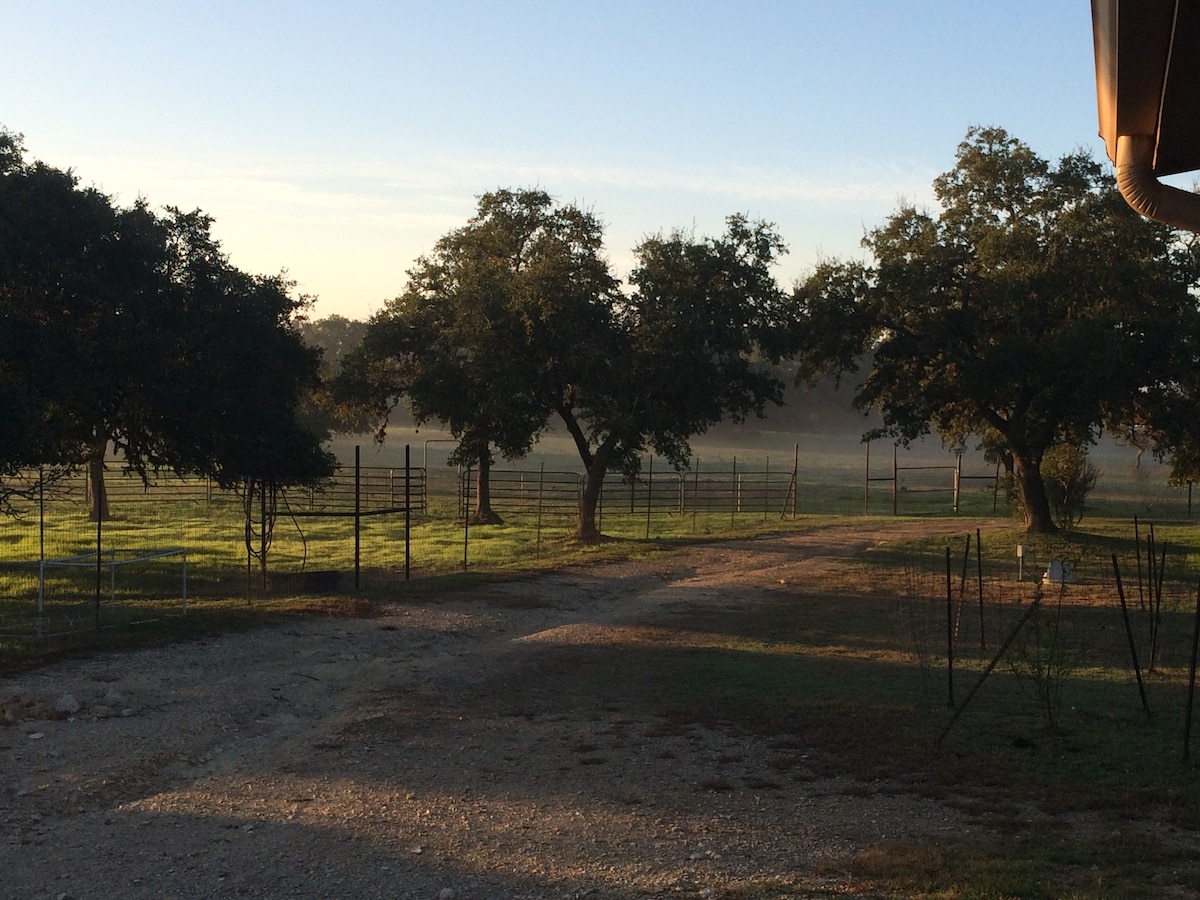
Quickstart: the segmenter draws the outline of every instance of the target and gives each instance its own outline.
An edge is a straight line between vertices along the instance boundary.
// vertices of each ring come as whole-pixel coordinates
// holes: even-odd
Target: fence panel
[[[264,579],[260,561],[246,550],[247,525],[256,551],[262,547],[261,506],[255,502],[249,524],[242,498],[205,480],[162,475],[147,482],[113,469],[106,482],[112,518],[98,524],[89,520],[85,477],[60,480],[39,499],[17,500],[19,518],[0,518],[0,631],[28,631],[39,595],[50,604],[115,594],[91,574],[56,566],[52,575],[39,575],[39,562],[98,552],[123,557],[179,548],[188,550],[188,600],[246,599],[264,593],[321,593],[470,568],[503,568],[552,556],[575,527],[584,482],[581,473],[542,467],[492,469],[490,475],[491,505],[504,521],[500,526],[469,527],[466,514],[475,507],[475,472],[449,469],[431,481],[424,466],[342,468],[321,488],[284,491],[276,508]],[[837,469],[806,468],[798,455],[776,466],[769,460],[696,460],[680,473],[649,457],[633,481],[611,474],[605,481],[597,513],[599,529],[605,534],[630,539],[716,534],[740,524],[796,515],[926,514],[978,516],[1004,512],[997,476],[976,459],[971,466],[954,457],[911,457],[889,449],[890,458],[871,467],[869,445],[858,471],[843,457]],[[151,572],[148,562],[142,582],[161,585],[163,603],[179,603],[175,577]],[[1184,516],[1184,492],[1160,489],[1153,499],[1159,514],[1172,502]],[[115,573],[125,583],[138,570],[132,564]],[[102,564],[100,581],[113,574]],[[177,563],[157,563],[166,572]]]

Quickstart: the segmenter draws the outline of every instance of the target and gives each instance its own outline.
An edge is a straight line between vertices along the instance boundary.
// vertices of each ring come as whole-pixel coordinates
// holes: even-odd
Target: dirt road
[[[785,735],[767,736],[664,718],[633,697],[579,691],[571,669],[574,649],[619,647],[650,620],[666,640],[700,610],[754,603],[827,570],[850,554],[914,526],[863,524],[705,547],[654,563],[603,565],[421,601],[395,602],[372,618],[322,618],[174,646],[65,662],[0,682],[1,895],[14,898],[287,897],[326,898],[612,898],[646,896],[853,896],[838,866],[848,853],[883,841],[933,839],[967,829],[959,813],[901,791],[857,789],[844,778],[807,772],[803,744]],[[920,527],[963,534],[963,522],[930,522]]]

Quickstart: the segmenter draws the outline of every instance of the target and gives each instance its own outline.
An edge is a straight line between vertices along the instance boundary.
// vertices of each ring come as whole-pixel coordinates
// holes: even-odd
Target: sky
[[[27,157],[66,169],[127,205],[142,197],[155,207],[199,208],[215,218],[214,232],[233,264],[250,273],[287,275],[316,300],[309,315],[366,319],[403,290],[412,262],[473,215],[479,195],[498,188],[536,187],[591,210],[605,225],[605,249],[617,275],[627,275],[639,240],[675,228],[719,236],[730,213],[773,222],[790,249],[775,273],[786,288],[824,257],[862,257],[861,237],[906,201],[936,209],[930,182],[953,167],[955,150],[971,125],[1003,127],[1048,160],[1082,148],[1103,159],[1097,124],[1090,5],[1084,0],[836,0],[494,0],[228,2],[1,0],[0,125],[24,135]]]

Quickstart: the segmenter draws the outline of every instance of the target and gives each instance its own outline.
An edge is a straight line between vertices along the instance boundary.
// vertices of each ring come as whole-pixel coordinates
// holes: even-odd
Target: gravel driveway
[[[573,647],[619,647],[647,617],[680,623],[696,610],[762,601],[772,591],[823,572],[849,554],[915,526],[865,523],[703,547],[651,563],[600,565],[428,599],[396,601],[369,618],[322,617],[168,647],[70,660],[0,682],[0,855],[3,867],[0,895],[15,898],[303,897],[308,898],[545,898],[858,896],[839,872],[839,859],[882,841],[934,839],[968,829],[958,812],[900,790],[856,790],[842,778],[807,772],[803,746],[794,739],[670,721],[630,701],[596,703],[568,688]],[[961,534],[963,522],[927,522],[918,527]]]

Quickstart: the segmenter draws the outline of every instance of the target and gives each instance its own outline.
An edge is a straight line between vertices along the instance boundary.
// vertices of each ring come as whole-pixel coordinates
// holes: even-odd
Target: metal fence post
[[[769,456],[765,460],[764,479],[763,510],[763,520],[766,521],[767,517],[768,508],[770,504],[770,471]]]
[[[360,446],[356,444],[355,449],[354,500],[354,587],[357,591],[360,586],[361,540],[361,471]]]
[[[648,467],[647,486],[646,529],[646,539],[650,538],[651,518],[653,491],[653,455],[650,455]]]
[[[866,463],[865,464],[864,489],[864,515],[869,517],[870,511],[870,441],[864,441]]]
[[[535,540],[535,555],[540,558],[544,488],[545,462],[540,463],[539,475]]]
[[[404,554],[404,572],[406,581],[410,580],[411,540],[411,469],[410,444],[405,445],[405,477],[404,481],[405,501],[405,531]]]
[[[731,525],[735,524],[736,520],[736,515],[740,510],[741,497],[740,490],[740,481],[737,468],[737,457],[733,456],[732,483],[731,488],[733,502],[731,512]]]
[[[469,530],[470,508],[470,491],[472,467],[468,465],[465,472],[465,479],[463,485],[463,506],[462,506],[464,526],[463,547],[463,570],[465,573],[468,569]]]
[[[953,500],[953,513],[958,514],[960,507],[961,474],[962,464],[962,452],[958,451],[956,458],[956,463],[954,471]]]
[[[893,516],[898,516],[898,447],[894,443],[893,449],[892,484],[892,512]]]

